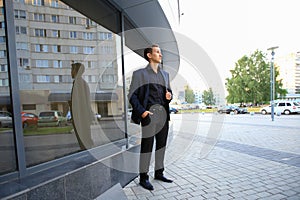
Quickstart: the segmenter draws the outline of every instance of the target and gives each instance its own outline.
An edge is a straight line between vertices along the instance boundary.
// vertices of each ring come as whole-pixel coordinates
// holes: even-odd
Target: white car
[[[276,101],[274,104],[274,113],[286,114],[287,115],[293,113],[300,113],[300,104],[294,101]],[[260,109],[261,114],[267,114],[271,113],[271,105],[267,106],[266,106]]]

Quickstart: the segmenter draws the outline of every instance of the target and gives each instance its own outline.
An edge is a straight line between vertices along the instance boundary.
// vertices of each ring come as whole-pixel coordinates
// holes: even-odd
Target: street
[[[171,114],[171,122],[173,129],[168,142],[165,164],[165,175],[175,180],[173,183],[163,183],[153,179],[153,167],[151,167],[150,180],[156,190],[150,192],[140,187],[138,177],[125,187],[124,191],[129,199],[250,199],[300,199],[300,115],[286,115],[276,116],[273,122],[270,115],[250,114],[237,115],[203,114],[196,113],[192,114]]]

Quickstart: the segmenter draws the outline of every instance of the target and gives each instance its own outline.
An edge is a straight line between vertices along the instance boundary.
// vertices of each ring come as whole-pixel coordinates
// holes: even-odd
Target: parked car
[[[0,111],[0,128],[8,127],[8,128],[12,127],[12,114],[10,112],[4,111]]]
[[[218,113],[222,114],[223,113],[230,114],[232,112],[235,114],[244,114],[248,112],[247,108],[245,107],[240,108],[240,107],[233,105],[226,105],[228,106],[223,106],[218,109]]]
[[[284,100],[282,101],[276,101],[274,104],[274,114],[278,113],[282,114],[286,114],[287,115],[293,113],[300,113],[300,104],[294,101],[290,101]],[[265,115],[266,114],[271,114],[271,105],[267,106],[266,106],[260,109],[261,114]]]
[[[67,118],[64,116],[63,116],[62,112],[58,111],[42,111],[44,112],[40,112],[38,119],[38,126],[60,126],[67,125]]]
[[[169,108],[170,115],[172,113],[177,114],[178,112],[178,110],[176,108],[172,107]]]
[[[66,116],[67,122],[71,122],[72,120],[71,111],[68,111]],[[100,114],[96,113],[93,115],[95,115],[95,119],[98,121],[100,121],[100,120],[102,116]]]
[[[22,127],[25,128],[29,127],[30,126],[35,126],[35,128],[38,124],[38,116],[36,114],[27,112],[21,112],[22,123]]]

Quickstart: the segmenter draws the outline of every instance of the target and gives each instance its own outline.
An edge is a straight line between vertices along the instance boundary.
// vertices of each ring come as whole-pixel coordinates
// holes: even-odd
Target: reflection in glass
[[[82,150],[92,148],[94,145],[93,141],[91,137],[91,125],[94,119],[93,113],[90,104],[91,104],[89,87],[86,81],[82,77],[85,69],[83,64],[79,63],[72,64],[71,75],[74,80],[72,89],[71,98],[71,114],[73,127],[79,144]]]
[[[12,127],[13,126],[12,121],[12,108],[10,98],[10,91],[8,67],[6,43],[4,16],[4,10],[2,1],[0,1],[0,8],[1,6],[0,15],[0,25],[1,23],[0,30],[0,175],[15,171],[16,169],[16,161],[14,139],[14,135]]]
[[[21,108],[22,112],[28,113],[33,117],[38,116],[37,122],[29,123],[23,126],[26,161],[27,167],[53,160],[91,147],[95,147],[115,141],[124,139],[124,104],[123,85],[118,83],[122,77],[120,73],[123,67],[119,64],[120,52],[120,37],[60,2],[54,5],[52,1],[45,1],[43,5],[35,5],[30,1],[23,2],[14,0],[14,8],[16,33],[18,68]],[[71,75],[71,67],[72,63],[81,63],[86,67],[82,78],[88,85],[90,96],[89,105],[83,105],[90,109],[94,118],[89,120],[91,137],[88,147],[83,148],[75,134],[78,121],[72,119],[72,110],[76,109],[71,107],[71,97],[73,82]],[[80,115],[84,120],[88,120],[86,116]],[[5,56],[4,48],[0,55]],[[5,39],[0,34],[0,41]],[[42,10],[43,6],[48,8]]]

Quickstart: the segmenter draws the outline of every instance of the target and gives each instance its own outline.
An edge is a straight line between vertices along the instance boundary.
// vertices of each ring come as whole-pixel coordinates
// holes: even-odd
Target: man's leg
[[[146,189],[151,190],[153,190],[154,189],[150,182],[149,181],[149,176],[148,174],[151,157],[154,139],[154,137],[152,132],[153,127],[151,126],[147,126],[143,127],[142,125],[142,138],[141,142],[140,159],[139,167],[140,173],[140,185]]]
[[[155,176],[158,176],[163,175],[164,167],[164,160],[166,147],[168,134],[169,128],[169,124],[167,120],[164,125],[160,131],[155,135],[156,142],[155,161]]]
[[[154,178],[161,181],[170,183],[174,182],[172,180],[167,178],[163,175],[164,167],[164,160],[166,148],[167,139],[168,135],[169,125],[168,121],[167,121],[161,130],[156,136],[156,142],[155,161],[155,173]]]
[[[152,151],[154,139],[154,137],[150,137],[148,138],[142,138],[141,144],[140,155],[140,161],[139,165],[140,175],[140,180],[148,180],[149,177],[148,174],[150,163]]]

